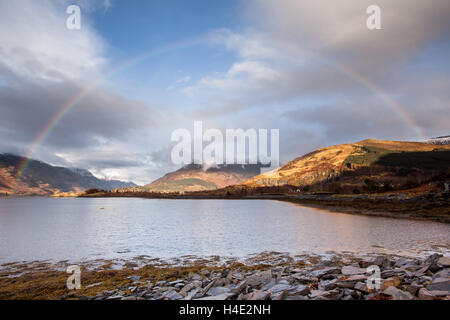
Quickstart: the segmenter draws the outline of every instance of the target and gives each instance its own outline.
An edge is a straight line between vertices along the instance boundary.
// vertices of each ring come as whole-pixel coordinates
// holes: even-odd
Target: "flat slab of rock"
[[[271,294],[280,293],[278,292],[288,291],[292,289],[292,286],[283,283],[279,283],[268,290]]]
[[[226,300],[235,294],[231,293],[222,293],[222,294],[214,296],[209,296],[197,299],[193,299],[196,300]]]
[[[447,257],[442,257],[438,260],[438,264],[439,264],[444,267],[450,267],[450,256],[445,256]]]
[[[448,278],[437,278],[433,280],[432,281],[427,287],[428,290],[433,291],[443,291],[448,292],[449,296],[450,294],[450,279]]]
[[[313,271],[311,274],[315,277],[322,277],[326,275],[335,274],[339,274],[341,270],[339,269],[341,268],[334,267],[330,267],[328,268],[322,269]]]
[[[342,266],[341,273],[344,275],[359,275],[367,273],[365,268],[361,268],[352,266],[344,266],[343,268]]]
[[[228,288],[224,287],[212,287],[207,293],[208,296],[217,296],[225,293],[229,293],[232,291]]]

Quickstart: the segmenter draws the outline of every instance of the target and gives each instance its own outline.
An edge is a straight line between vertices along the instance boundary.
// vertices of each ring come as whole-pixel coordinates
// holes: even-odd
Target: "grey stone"
[[[408,260],[404,258],[400,258],[396,261],[395,265],[396,267],[400,267],[404,265],[409,263],[409,260]]]
[[[193,289],[201,286],[202,284],[202,282],[200,281],[192,281],[184,286],[180,291],[181,294],[185,294]]]
[[[407,285],[404,285],[402,288],[403,290],[408,292],[415,296],[422,287],[423,286],[421,286],[417,284],[411,284]]]
[[[269,270],[263,272],[259,272],[249,277],[247,280],[248,285],[255,287],[266,283],[272,280],[272,272],[269,268]]]
[[[432,295],[430,291],[424,288],[421,288],[418,293],[418,295],[419,299],[424,300],[434,300],[434,296]]]
[[[201,292],[202,295],[205,295],[214,285],[216,281],[216,279],[215,279],[210,282],[209,283],[209,284],[205,286]]]
[[[200,288],[196,288],[194,289],[187,294],[184,300],[191,300],[201,291]],[[202,296],[203,295],[199,296],[202,297]]]
[[[367,280],[367,276],[363,275],[355,275],[347,278],[343,278],[339,279],[337,283],[336,283],[338,287],[343,288],[353,288],[356,283],[359,282],[365,281]]]
[[[133,282],[136,282],[140,280],[141,278],[141,276],[130,276],[127,278]]]
[[[393,300],[412,300],[413,298],[413,297],[409,292],[403,291],[394,287],[390,286],[392,287],[388,287],[385,291],[384,289],[383,294],[387,295],[392,297]]]
[[[264,285],[265,286],[262,286],[261,290],[266,291],[268,290],[277,284],[274,278],[273,280],[272,280]]]
[[[230,293],[231,290],[229,288],[223,287],[214,287],[207,291],[209,292],[205,293],[210,296],[217,296],[226,293]]]
[[[233,296],[235,294],[231,293],[222,293],[222,294],[214,296],[210,296],[197,299],[193,299],[196,300],[226,300]]]
[[[366,283],[360,282],[359,282],[355,284],[354,289],[357,290],[361,291],[365,293],[369,293],[371,290],[370,291]]]
[[[391,261],[386,257],[382,256],[378,256],[373,262],[374,265],[378,265],[379,267],[383,267],[385,268],[391,266]]]
[[[284,291],[288,291],[292,289],[292,288],[293,287],[288,284],[281,283],[277,284],[267,291],[271,294],[273,294]]]
[[[282,291],[280,292],[274,293],[270,295],[271,300],[284,300],[287,296],[287,291]]]
[[[106,300],[119,300],[125,297],[122,295],[112,295],[114,296],[107,297]]]
[[[335,267],[330,267],[328,268],[322,269],[313,271],[311,274],[315,277],[321,278],[322,277],[326,275],[334,274],[338,274],[340,273],[340,269]]]
[[[398,287],[402,282],[402,278],[400,277],[389,277],[391,278],[384,279],[382,282],[381,286],[381,290],[383,291],[389,287]]]
[[[449,295],[450,295],[450,293],[448,291],[432,290],[430,292],[433,296],[438,297],[445,297]]]
[[[450,267],[450,256],[444,256],[446,257],[442,257],[438,260],[438,264],[444,267]]]
[[[121,298],[121,300],[137,300],[137,297],[135,296],[129,296]]]
[[[448,268],[446,269],[444,269],[438,272],[433,275],[432,279],[443,278],[450,278],[450,269]]]
[[[309,299],[305,296],[299,295],[293,295],[295,296],[290,296],[286,297],[285,301],[286,300],[307,300]]]
[[[319,278],[317,277],[306,276],[298,275],[292,275],[297,281],[304,284],[313,283],[319,281]]]
[[[265,291],[259,290],[255,290],[257,291],[252,292],[248,298],[248,300],[266,300],[270,297],[270,293]]]
[[[335,279],[333,280],[327,280],[323,281],[318,285],[325,290],[332,290],[336,288],[337,286],[337,280]]]
[[[385,270],[381,272],[381,278],[389,278],[394,276],[398,273],[393,270]]]
[[[433,291],[444,291],[449,292],[449,296],[450,294],[450,279],[446,278],[437,278],[433,280],[432,281],[427,287],[428,290]]]
[[[427,258],[424,262],[424,264],[426,264],[430,265],[438,263],[438,262],[443,255],[436,253],[434,254],[433,254]]]
[[[341,273],[344,275],[358,275],[367,273],[365,268],[361,268],[352,266],[344,266],[343,268],[342,266]]]
[[[310,287],[303,285],[300,284],[293,288],[289,291],[290,294],[303,296],[307,295],[310,291]]]
[[[233,288],[232,287],[232,292],[237,293],[238,293],[246,289],[247,287],[247,282],[248,281],[244,280],[242,281]]]
[[[188,276],[191,280],[200,281],[202,280],[202,278],[199,274],[195,273],[190,273]]]

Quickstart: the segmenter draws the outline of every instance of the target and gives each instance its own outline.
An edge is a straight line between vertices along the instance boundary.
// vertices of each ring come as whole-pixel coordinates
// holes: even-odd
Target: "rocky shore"
[[[0,299],[74,299],[97,300],[418,300],[450,300],[450,258],[435,253],[427,258],[408,258],[390,255],[358,256],[351,254],[337,254],[329,256],[294,256],[274,253],[269,255],[256,256],[242,262],[233,261],[219,262],[218,258],[211,260],[196,260],[189,265],[179,266],[156,263],[139,265],[131,264],[119,270],[111,270],[111,265],[100,270],[89,270],[85,266],[82,275],[83,287],[79,290],[69,290],[65,287],[67,275],[64,271],[43,271],[49,266],[41,265],[41,272],[32,268],[20,273],[13,272],[9,264],[9,274],[3,265],[0,274]]]

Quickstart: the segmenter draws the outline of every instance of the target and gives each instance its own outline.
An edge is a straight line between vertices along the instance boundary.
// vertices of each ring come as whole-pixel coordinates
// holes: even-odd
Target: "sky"
[[[0,151],[29,156],[56,165],[84,168],[101,178],[127,180],[144,185],[178,167],[171,162],[171,133],[178,128],[193,130],[194,120],[202,120],[205,128],[280,129],[280,159],[282,163],[318,148],[330,145],[354,142],[369,138],[379,139],[421,141],[425,138],[450,134],[450,19],[450,3],[446,0],[302,0],[232,0],[222,1],[192,0],[175,1],[133,0],[24,0],[18,1],[0,0]],[[381,9],[381,30],[370,30],[366,27],[367,7],[376,3]],[[81,7],[81,30],[70,30],[66,27],[67,7],[74,4]]]

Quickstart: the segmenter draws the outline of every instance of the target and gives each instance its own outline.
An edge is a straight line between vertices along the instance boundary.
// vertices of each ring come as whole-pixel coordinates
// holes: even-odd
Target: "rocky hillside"
[[[135,184],[114,180],[105,180],[94,177],[89,171],[81,169],[72,169],[61,167],[56,167],[40,161],[35,160],[31,160],[23,176],[17,181],[16,177],[19,169],[25,158],[10,154],[0,154],[0,194],[17,195],[50,195],[71,192],[80,192],[87,189],[94,188],[109,190],[116,188],[136,186]]]
[[[279,187],[288,185],[297,187],[299,191],[321,191],[343,193],[378,192],[394,190],[404,188],[413,188],[432,181],[443,181],[448,180],[450,172],[450,145],[435,145],[427,143],[372,140],[366,140],[355,143],[338,145],[322,148],[295,159],[277,169],[250,179],[242,184],[243,187]]]
[[[212,190],[243,182],[256,175],[260,174],[261,165],[222,165],[206,168],[201,165],[191,164],[183,167],[176,171],[171,172],[147,185],[143,187],[129,188],[118,191],[128,191],[167,192],[184,192],[195,191]]]

